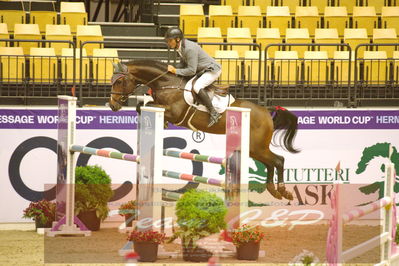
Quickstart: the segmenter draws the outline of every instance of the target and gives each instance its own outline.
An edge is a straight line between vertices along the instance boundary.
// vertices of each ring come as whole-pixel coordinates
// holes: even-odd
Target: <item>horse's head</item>
[[[114,73],[111,80],[112,88],[109,103],[110,108],[114,111],[120,110],[123,104],[127,101],[129,96],[133,94],[135,89],[137,85],[134,77],[129,71],[127,66],[119,62],[117,64],[113,63],[114,67]]]

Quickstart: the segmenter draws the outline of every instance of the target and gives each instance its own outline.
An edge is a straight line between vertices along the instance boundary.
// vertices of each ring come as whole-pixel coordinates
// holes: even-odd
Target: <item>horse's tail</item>
[[[272,114],[275,132],[282,130],[285,130],[285,134],[281,135],[280,142],[282,142],[286,150],[293,153],[298,153],[300,150],[293,148],[293,142],[295,138],[297,132],[298,124],[298,119],[296,115],[286,109],[279,106],[275,106],[273,107],[268,107],[268,111]]]

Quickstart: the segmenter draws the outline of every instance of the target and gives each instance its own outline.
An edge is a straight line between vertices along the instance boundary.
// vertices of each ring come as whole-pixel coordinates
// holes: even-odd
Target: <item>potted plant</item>
[[[132,222],[136,217],[136,209],[137,207],[136,202],[135,200],[131,200],[121,205],[120,206],[118,210],[119,215],[123,216],[125,219],[125,223],[126,227],[132,227]]]
[[[311,252],[307,250],[303,250],[301,253],[294,257],[292,261],[287,265],[291,266],[304,265],[306,266],[315,265],[319,263],[320,259]]]
[[[82,222],[92,231],[98,231],[100,228],[100,222],[104,220],[108,215],[109,210],[108,206],[108,202],[113,195],[113,191],[111,187],[111,180],[107,173],[99,166],[87,166],[76,167],[75,178],[75,213]]]
[[[49,228],[52,226],[52,222],[55,221],[56,213],[56,204],[53,202],[46,200],[39,200],[41,201],[31,202],[29,205],[23,212],[23,218],[32,218],[35,222],[36,229],[37,228]]]
[[[176,206],[177,223],[179,228],[170,239],[170,242],[179,237],[182,239],[183,259],[189,261],[204,262],[208,260],[213,254],[205,249],[198,247],[196,243],[199,239],[219,232],[226,227],[225,217],[227,210],[223,200],[215,194],[206,191],[194,190],[189,190],[177,201]]]
[[[260,245],[261,240],[264,239],[264,233],[260,231],[259,226],[250,226],[245,223],[231,232],[231,237],[233,242],[237,249],[237,259],[242,260],[257,260],[259,255],[259,251]]]
[[[134,247],[134,251],[139,254],[139,261],[144,262],[152,262],[156,261],[158,252],[158,245],[162,243],[165,239],[165,233],[161,233],[154,231],[150,230],[144,231],[134,230],[128,234],[128,240],[133,242]]]

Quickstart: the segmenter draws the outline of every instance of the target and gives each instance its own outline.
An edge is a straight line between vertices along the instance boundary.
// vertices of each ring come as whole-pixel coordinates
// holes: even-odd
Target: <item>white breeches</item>
[[[197,79],[193,87],[194,91],[197,93],[202,89],[208,86],[218,79],[221,74],[222,71],[220,70],[216,72],[206,72],[201,76]]]

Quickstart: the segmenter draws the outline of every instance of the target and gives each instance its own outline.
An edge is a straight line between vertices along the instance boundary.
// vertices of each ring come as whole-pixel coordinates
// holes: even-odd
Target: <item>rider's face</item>
[[[178,44],[176,40],[177,39],[173,39],[174,38],[170,39],[167,39],[167,44],[169,48],[174,49],[178,48]]]

